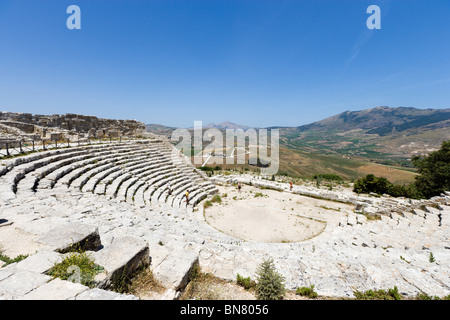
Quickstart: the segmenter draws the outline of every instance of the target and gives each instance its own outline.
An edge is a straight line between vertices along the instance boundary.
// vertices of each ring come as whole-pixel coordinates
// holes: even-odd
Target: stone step
[[[107,184],[106,187],[105,196],[106,196],[111,199],[116,197],[119,190],[122,184],[128,180],[132,178],[132,175],[126,171],[122,170],[118,172],[119,174],[114,177],[114,179],[111,184]]]
[[[194,207],[200,202],[208,196],[208,193],[204,191],[203,191],[199,193],[192,198],[192,201],[189,202],[191,206],[192,205]]]
[[[124,152],[119,156],[115,155],[108,157],[104,157],[92,160],[88,163],[85,163],[80,167],[74,170],[69,174],[64,177],[61,182],[63,185],[71,186],[73,182],[79,179],[80,181],[86,178],[81,176],[86,174],[90,175],[93,173],[89,173],[89,171],[103,165],[107,164],[111,162],[118,164],[122,163],[122,161],[125,161],[136,154],[141,151],[132,151],[130,152]],[[76,185],[80,185],[80,183],[76,183]]]
[[[57,180],[75,168],[79,167],[90,162],[89,160],[85,161],[84,159],[80,158],[78,159],[74,159],[69,163],[64,164],[64,167],[59,168],[55,170],[51,173],[46,175],[43,180],[44,186],[38,188],[52,188],[56,184]],[[88,150],[87,154],[85,159],[89,159],[107,156],[117,156],[118,152],[122,153],[131,150],[136,150],[136,147],[124,146],[108,146],[98,150]]]
[[[36,170],[52,162],[57,161],[63,160],[69,158],[73,154],[77,154],[81,151],[77,150],[70,150],[70,152],[59,153],[55,155],[51,155],[47,157],[34,161],[27,162],[16,166],[10,170],[7,174],[0,178],[0,184],[10,185],[14,193],[17,191],[17,186],[20,180],[22,180],[28,173]]]
[[[92,183],[95,187],[102,182],[106,187],[113,182],[113,180],[120,176],[120,172],[125,171],[124,166],[125,163],[136,164],[136,165],[141,164],[144,160],[145,156],[140,158],[127,157],[119,161],[116,161],[112,163],[108,163],[105,165],[97,167],[93,169],[92,168],[86,171],[77,178],[71,185],[72,187],[83,189],[84,184],[93,177],[95,177]],[[94,188],[92,191],[90,188],[90,192],[94,192],[100,194],[103,192],[98,191]],[[111,169],[107,171],[104,169]]]
[[[100,195],[105,195],[106,185],[104,181],[108,179],[106,178],[110,176],[113,174],[117,173],[121,170],[119,166],[114,166],[109,169],[101,172],[99,173],[95,176],[91,178],[90,183],[86,184],[82,191],[87,192],[91,192]]]
[[[37,241],[58,252],[63,253],[76,249],[87,250],[97,250],[101,244],[99,233],[97,227],[78,223],[71,223],[71,224],[53,229],[49,232],[41,236]]]
[[[183,207],[183,202],[185,202],[185,194],[186,190],[189,190],[190,195],[192,198],[192,193],[196,191],[201,188],[198,184],[195,184],[191,187],[186,186],[178,195],[177,194],[173,200],[172,205],[173,207],[179,208]]]
[[[43,178],[57,170],[65,167],[70,165],[75,162],[84,160],[92,157],[92,155],[82,154],[85,152],[80,152],[79,155],[75,155],[72,157],[63,160],[52,162],[40,168],[35,170],[32,172],[27,174],[25,178],[21,180],[17,187],[18,191],[21,188],[25,190],[31,190],[36,191],[40,182]]]
[[[133,201],[135,205],[142,208],[146,206],[146,204],[144,201],[144,192],[147,188],[149,186],[145,183],[147,182],[142,182],[139,186],[135,191],[134,195],[134,201]]]
[[[79,179],[80,182],[79,186],[77,182],[73,183],[72,186],[76,188],[78,187],[81,191],[86,192],[91,192],[93,193],[98,183],[110,174],[117,171],[121,169],[110,162],[105,164],[100,166],[90,171],[89,170],[89,175],[85,175],[85,179]],[[83,185],[82,181],[86,181]]]
[[[179,181],[177,182],[173,185],[171,185],[172,191],[172,192],[169,196],[168,191],[165,198],[164,196],[163,202],[165,202],[171,206],[173,205],[173,201],[177,195],[178,195],[183,192],[188,188],[193,186],[193,184],[189,178],[187,177],[183,177],[177,180]]]
[[[187,284],[189,279],[189,275],[194,266],[199,262],[199,254],[195,251],[184,249],[178,249],[173,251],[157,265],[152,267],[153,274],[156,280],[160,282],[164,287],[178,291],[184,288]]]
[[[127,201],[128,196],[128,192],[132,193],[133,192],[129,189],[141,180],[139,179],[141,178],[133,176],[122,184],[117,193],[117,197],[116,195],[117,200],[122,201]]]
[[[184,176],[180,173],[175,173],[175,174],[168,177],[160,180],[154,184],[153,183],[153,187],[157,189],[155,191],[152,195],[152,202],[159,202],[159,198],[162,194],[164,192],[167,190],[167,184],[172,181],[182,177]]]
[[[150,260],[149,247],[147,242],[135,237],[125,236],[123,237],[115,237],[110,243],[106,245],[100,250],[92,254],[95,263],[103,267],[106,272],[96,276],[94,281],[98,282],[98,287],[103,289],[117,286],[122,280],[129,277],[143,266],[150,264]]]
[[[142,178],[145,177],[148,173],[150,176],[151,172],[157,172],[158,170],[159,169],[155,169],[155,165],[158,166],[161,164],[155,164],[151,163],[153,164],[147,165],[144,169],[138,170],[137,174],[136,171],[132,170],[129,171],[130,174],[132,174],[134,178],[129,180],[123,184],[117,194],[118,199],[122,201],[126,201],[127,196],[128,192],[128,189],[134,185],[138,182],[142,181],[146,181]],[[132,192],[133,196],[134,194],[134,189]]]
[[[138,298],[132,295],[122,294],[97,288],[92,289],[81,284],[63,280],[56,278],[38,287],[32,291],[21,297],[17,300],[139,300]]]
[[[89,170],[82,174],[76,179],[72,182],[70,186],[74,188],[81,190],[79,191],[83,190],[84,186],[89,183],[90,180],[97,175],[100,174],[106,170],[109,169],[115,168],[115,164],[108,162],[104,163],[100,164],[102,165],[95,165],[89,169]],[[90,183],[95,182],[98,180],[94,180]]]

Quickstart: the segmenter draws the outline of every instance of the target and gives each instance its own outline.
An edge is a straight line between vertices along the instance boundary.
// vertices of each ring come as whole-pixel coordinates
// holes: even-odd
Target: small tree
[[[257,295],[257,300],[279,300],[283,298],[286,292],[285,285],[285,278],[279,273],[276,270],[272,259],[265,259],[261,264],[258,269],[257,274],[258,275],[256,287]]]
[[[419,174],[416,178],[415,184],[418,190],[427,198],[440,195],[440,193],[450,190],[450,140],[448,140],[443,142],[440,149],[424,157],[415,156],[411,159],[414,166],[416,167]]]
[[[354,192],[359,193],[367,193],[374,192],[378,194],[388,193],[392,186],[392,184],[385,178],[381,177],[377,177],[373,174],[369,174],[365,177],[357,180],[354,185]]]

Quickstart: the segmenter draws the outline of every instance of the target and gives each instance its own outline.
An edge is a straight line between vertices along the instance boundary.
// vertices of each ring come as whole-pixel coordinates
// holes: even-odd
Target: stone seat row
[[[26,195],[44,189],[55,189],[67,187],[76,188],[84,192],[90,192],[123,201],[134,202],[138,205],[146,205],[160,201],[175,207],[180,207],[184,198],[184,192],[189,189],[191,196],[190,204],[195,205],[209,194],[216,192],[214,184],[205,180],[197,173],[193,166],[189,166],[172,157],[173,153],[161,143],[120,143],[108,145],[76,147],[57,150],[53,150],[27,156],[3,163],[0,175],[0,184],[5,192],[3,198],[12,198],[18,195]],[[170,182],[173,193],[169,195],[167,186]]]

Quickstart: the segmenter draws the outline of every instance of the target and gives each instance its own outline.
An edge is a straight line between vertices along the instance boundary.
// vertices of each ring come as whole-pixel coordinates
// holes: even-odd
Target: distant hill
[[[400,107],[394,108],[383,106],[370,109],[358,111],[347,111],[314,123],[297,127],[299,132],[312,131],[327,131],[334,130],[342,132],[358,129],[363,129],[368,134],[376,134],[383,136],[405,131],[411,129],[418,129],[432,124],[436,125],[440,122],[444,122],[450,119],[450,109],[418,109],[410,107]]]
[[[229,121],[224,121],[226,122],[218,123],[210,123],[202,126],[202,130],[203,129],[215,128],[221,130],[232,129],[236,130],[237,129],[241,129],[245,131],[250,128],[249,126],[241,125],[233,123]],[[178,129],[174,127],[171,127],[159,124],[147,124],[146,127],[146,131],[149,132],[160,135],[169,136],[171,136],[173,130]],[[187,129],[191,130],[194,128],[189,128]]]
[[[145,128],[147,133],[148,132],[158,135],[167,136],[167,137],[171,136],[173,130],[177,129],[176,128],[158,124],[146,124]]]
[[[391,182],[402,183],[414,181],[415,172],[410,160],[411,156],[418,154],[426,154],[439,148],[443,140],[450,140],[450,109],[420,109],[404,107],[389,107],[383,106],[370,109],[355,111],[347,111],[310,124],[296,127],[270,127],[266,129],[278,128],[280,133],[280,166],[279,173],[302,177],[311,177],[317,174],[336,174],[348,179],[355,179],[370,173],[388,178]],[[239,129],[248,130],[248,126],[235,124],[228,121],[220,123],[211,123],[203,126],[203,129],[216,128],[221,130],[232,129]],[[147,131],[159,134],[163,134],[169,137],[175,128],[159,125],[147,125]],[[237,167],[242,170],[242,165]]]
[[[204,126],[204,128],[215,128],[221,130],[232,129],[236,130],[237,129],[241,129],[245,131],[246,130],[250,128],[249,126],[241,125],[237,124],[227,121],[220,123],[210,123]]]
[[[297,127],[285,128],[280,128],[282,142],[289,148],[327,154],[339,154],[347,157],[363,159],[379,163],[410,166],[409,158],[416,154],[425,154],[438,149],[443,141],[450,139],[450,109],[419,109],[408,107],[389,107],[384,106],[358,111],[347,111],[310,124]]]

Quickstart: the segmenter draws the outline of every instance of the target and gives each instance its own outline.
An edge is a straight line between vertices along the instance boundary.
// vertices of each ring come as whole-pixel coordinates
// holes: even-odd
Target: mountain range
[[[244,130],[244,131],[252,127],[250,127],[245,125],[236,124],[229,121],[224,121],[226,122],[216,123],[210,123],[204,126],[204,128],[215,128],[221,130],[233,129],[234,130],[241,129]]]
[[[266,129],[280,129],[280,171],[289,175],[308,176],[323,173],[336,173],[348,178],[355,178],[376,170],[381,175],[389,176],[396,182],[409,181],[413,178],[413,171],[410,159],[413,155],[425,154],[438,149],[443,141],[450,139],[450,108],[444,109],[420,109],[409,107],[395,107],[382,106],[358,111],[347,111],[310,124],[293,127],[271,127]],[[220,123],[211,123],[203,128],[216,128],[222,130],[239,128],[247,131],[248,126],[238,125],[227,121]],[[165,133],[171,133],[170,127],[165,127]]]
[[[317,151],[327,153],[336,153],[348,156],[367,158],[373,161],[390,162],[399,164],[404,163],[412,156],[416,154],[424,154],[439,148],[442,141],[450,139],[450,109],[420,109],[408,107],[398,107],[394,108],[383,106],[359,111],[347,111],[310,124],[301,126],[280,128],[283,144],[299,149]]]
[[[384,106],[360,111],[347,111],[314,123],[297,127],[298,131],[302,132],[314,130],[314,131],[323,130],[336,130],[342,132],[358,129],[366,130],[366,134],[377,134],[380,136],[384,136],[413,129],[417,129],[421,128],[424,130],[431,125],[435,128],[448,126],[448,120],[450,120],[450,109],[418,109],[410,107],[400,107],[394,108]]]

